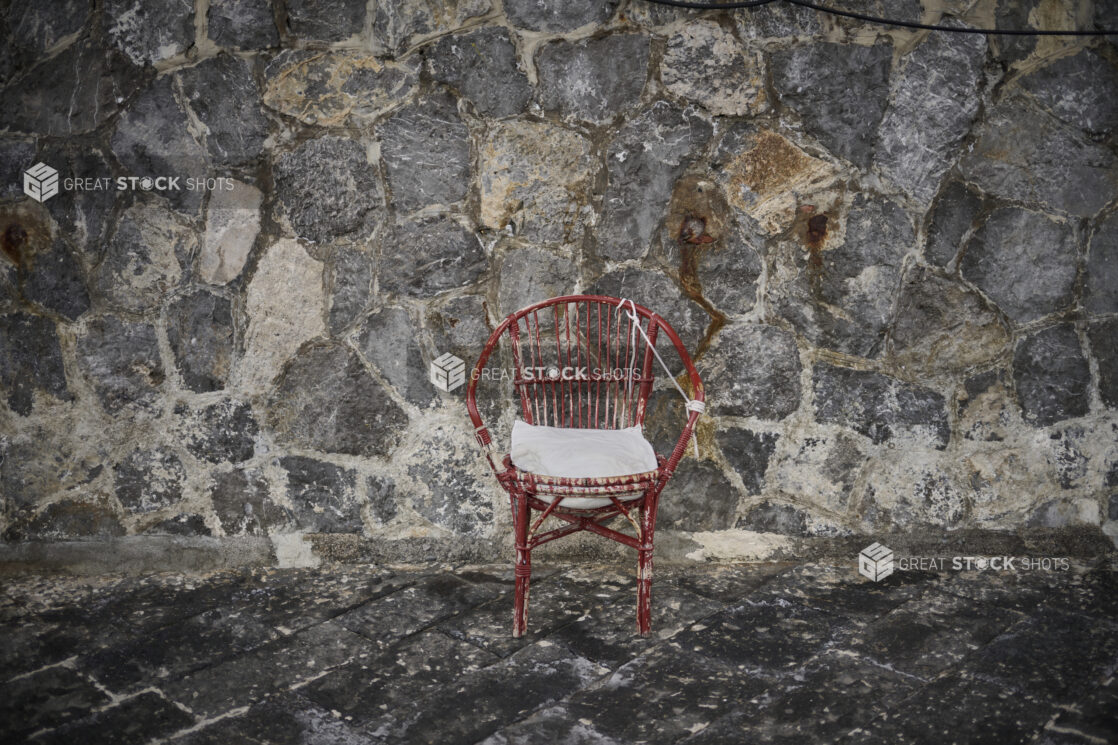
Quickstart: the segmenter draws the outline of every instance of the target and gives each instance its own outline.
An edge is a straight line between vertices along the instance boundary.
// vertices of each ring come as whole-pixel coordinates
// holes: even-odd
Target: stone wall
[[[489,332],[508,311],[548,296],[590,290],[631,297],[664,313],[695,352],[711,401],[699,431],[700,459],[687,455],[663,502],[660,525],[665,555],[702,558],[798,555],[810,539],[1070,528],[1116,535],[1118,513],[1118,49],[1098,39],[992,37],[886,29],[777,3],[753,11],[695,12],[624,0],[73,0],[5,3],[0,50],[0,239],[0,526],[7,551],[76,539],[153,546],[263,544],[279,563],[328,557],[418,560],[508,557],[508,506],[474,447],[461,389],[446,394],[427,382],[427,365],[444,351],[473,362]],[[856,7],[908,20],[1011,27],[1101,27],[1107,3],[874,0]],[[662,448],[684,419],[678,397],[666,386],[654,396],[648,434]],[[59,171],[61,192],[39,203],[22,193],[23,170],[40,161]],[[512,403],[488,396],[498,441],[506,443]],[[591,551],[597,543],[572,541],[565,551]]]

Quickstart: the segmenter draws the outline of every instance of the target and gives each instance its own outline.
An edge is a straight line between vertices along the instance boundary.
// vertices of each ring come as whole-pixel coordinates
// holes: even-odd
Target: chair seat
[[[563,496],[573,494],[610,493],[622,502],[638,499],[645,493],[642,484],[626,486],[609,483],[614,478],[631,477],[625,481],[655,482],[659,465],[653,448],[643,436],[640,427],[610,430],[598,429],[564,428],[532,425],[517,420],[512,428],[510,457],[517,470],[539,477],[535,494],[550,501],[562,498],[559,507],[571,509],[591,509],[611,504],[609,497],[577,496]]]

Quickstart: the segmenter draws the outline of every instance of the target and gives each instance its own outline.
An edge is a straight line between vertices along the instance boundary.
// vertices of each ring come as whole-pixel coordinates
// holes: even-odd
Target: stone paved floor
[[[662,567],[654,586],[654,636],[633,637],[633,579],[627,568],[578,565],[537,566],[529,638],[509,639],[511,574],[504,568],[415,571],[367,567],[229,572],[200,577],[6,579],[0,601],[0,743],[316,743],[335,745],[378,743],[687,743],[1032,743],[1049,745],[1118,742],[1118,575],[1110,565],[1076,565],[1068,572],[934,574],[902,571],[877,584],[862,579],[851,568],[808,565]]]

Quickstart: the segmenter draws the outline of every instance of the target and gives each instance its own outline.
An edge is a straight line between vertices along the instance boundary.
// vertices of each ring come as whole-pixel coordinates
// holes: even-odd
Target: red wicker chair
[[[650,596],[655,523],[659,495],[670,478],[690,440],[705,399],[702,382],[679,336],[665,320],[646,308],[626,300],[602,296],[578,295],[557,297],[510,314],[492,333],[471,375],[467,389],[467,406],[476,434],[501,487],[508,492],[512,508],[516,550],[513,637],[526,633],[531,551],[540,544],[580,531],[589,531],[638,550],[637,631],[644,636],[650,629]],[[524,423],[573,430],[611,430],[643,426],[647,402],[653,386],[656,339],[665,334],[683,362],[691,388],[685,425],[672,452],[667,457],[655,454],[655,467],[645,472],[601,478],[550,476],[519,469],[510,455],[498,455],[478,409],[477,390],[489,360],[503,338],[508,338],[505,362],[511,362],[513,393],[519,397]],[[619,516],[628,520],[636,535],[627,535],[604,525]],[[549,515],[566,524],[542,533],[536,532]],[[602,432],[587,437],[616,437]]]

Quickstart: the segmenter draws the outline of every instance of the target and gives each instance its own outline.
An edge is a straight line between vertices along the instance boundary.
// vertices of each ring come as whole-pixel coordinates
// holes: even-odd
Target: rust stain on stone
[[[8,259],[18,266],[22,264],[24,256],[23,251],[28,239],[28,231],[19,223],[11,223],[4,228],[0,238],[0,249]]]

